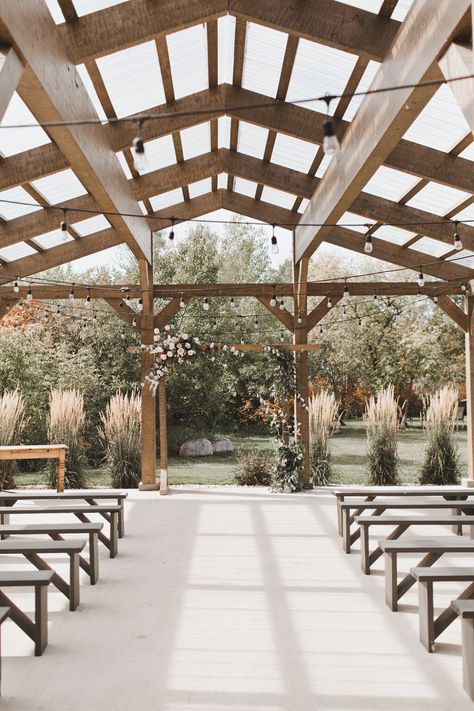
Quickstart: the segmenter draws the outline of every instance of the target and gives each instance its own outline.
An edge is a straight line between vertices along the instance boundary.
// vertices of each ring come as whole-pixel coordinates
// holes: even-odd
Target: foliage
[[[460,467],[457,449],[454,439],[454,432],[456,421],[459,394],[457,388],[449,385],[441,388],[426,399],[426,426],[428,433],[428,441],[421,471],[420,484],[426,484],[441,485],[458,484],[460,477]]]
[[[84,447],[85,416],[83,395],[77,389],[62,390],[52,389],[49,400],[48,437],[50,443],[68,445],[68,451],[66,457],[65,488],[83,488],[85,484],[84,470],[86,462]],[[54,487],[56,483],[56,471],[55,467],[51,471],[51,483]]]
[[[17,388],[16,390],[4,392],[0,397],[0,445],[4,446],[20,444],[20,438],[26,424],[25,415],[25,406],[23,397]],[[14,476],[16,471],[16,461],[5,461],[0,463],[0,489],[6,489],[13,488],[15,484]]]
[[[137,488],[141,474],[141,396],[135,392],[128,394],[118,392],[112,397],[107,405],[105,412],[101,414],[101,421],[102,425],[99,429],[99,435],[105,450],[105,461],[112,477],[112,485],[117,488]]]
[[[368,445],[367,461],[368,465],[368,485],[394,485],[399,483],[398,470],[397,435],[397,402],[394,396],[394,387],[390,384],[388,387],[378,392],[376,396],[372,396],[367,403],[365,417]]]
[[[292,426],[290,425],[287,440],[281,439],[277,440],[276,453],[276,459],[273,467],[272,474],[273,483],[277,489],[287,491],[293,492],[301,490],[301,484],[300,477],[304,467],[303,446],[300,438],[296,437]]]
[[[274,457],[267,451],[263,451],[253,447],[250,451],[239,450],[237,454],[237,466],[234,472],[234,480],[236,484],[243,486],[270,486],[272,482],[272,468]]]
[[[314,486],[326,486],[330,484],[332,471],[330,460],[329,438],[338,422],[338,404],[334,395],[326,390],[320,390],[309,399],[309,421],[310,443],[311,471]]]

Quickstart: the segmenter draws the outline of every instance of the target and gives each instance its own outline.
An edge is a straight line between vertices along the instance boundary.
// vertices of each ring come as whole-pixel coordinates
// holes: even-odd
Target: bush
[[[105,412],[101,414],[102,427],[99,428],[99,437],[105,448],[105,462],[111,473],[113,486],[117,488],[137,488],[141,477],[141,396],[133,391],[130,395],[118,393],[110,399]]]
[[[454,439],[454,432],[458,403],[458,390],[451,386],[445,386],[432,395],[427,399],[426,418],[426,425],[428,432],[428,442],[420,477],[420,484],[445,485],[451,485],[458,484],[460,479],[460,470],[457,449]]]
[[[255,448],[248,451],[239,450],[237,454],[237,459],[238,463],[234,475],[234,480],[236,484],[244,486],[270,486],[272,482],[272,467],[274,462],[274,458],[270,452],[259,450]]]
[[[20,443],[20,437],[25,425],[25,416],[24,418],[25,407],[23,397],[16,388],[14,391],[6,392],[0,397],[0,445],[5,446],[12,445],[16,445]],[[15,484],[14,476],[17,469],[16,461],[5,461],[0,463],[0,489],[14,488]]]
[[[330,460],[329,438],[338,422],[338,404],[334,395],[324,390],[322,390],[310,398],[309,407],[310,445],[311,473],[314,485],[319,486],[328,486],[331,480],[332,472]]]
[[[400,483],[398,473],[397,430],[397,402],[394,396],[394,386],[389,386],[385,389],[378,392],[377,397],[371,397],[366,407],[365,419],[368,442],[368,451],[367,455],[368,467],[368,485],[396,485]]]
[[[68,451],[66,457],[65,488],[85,488],[84,470],[86,463],[84,443],[83,439],[85,424],[84,399],[81,393],[75,389],[65,390],[51,390],[49,402],[50,408],[48,422],[48,439],[51,444],[64,444],[68,446]],[[56,467],[50,469],[50,479],[52,487],[56,487]]]

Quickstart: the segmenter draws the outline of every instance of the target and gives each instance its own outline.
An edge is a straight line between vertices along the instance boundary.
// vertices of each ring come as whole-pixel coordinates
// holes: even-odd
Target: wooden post
[[[474,313],[474,296],[465,296],[465,310],[467,317],[467,327],[465,335],[465,357],[466,379],[467,428],[468,440],[468,479],[474,483],[474,323],[473,319]]]
[[[159,419],[160,441],[160,494],[164,495],[168,494],[168,450],[167,427],[166,396],[166,385],[165,378],[161,377],[159,384]]]
[[[142,473],[141,481],[139,485],[139,490],[157,490],[159,487],[156,480],[156,405],[155,398],[144,379],[152,367],[154,355],[146,351],[141,351],[141,382],[146,383],[142,390],[141,447]],[[153,299],[153,288],[152,267],[144,260],[139,260],[140,268],[140,280],[142,293],[143,309],[140,321],[142,344],[148,345],[153,344],[154,326]]]
[[[300,434],[304,450],[304,465],[301,483],[303,488],[313,488],[310,479],[310,459],[309,436],[309,412],[303,408],[300,402],[295,399],[295,421],[299,424]],[[309,392],[308,369],[308,351],[301,351],[299,354],[295,352],[296,366],[296,378],[298,391],[306,403],[308,402]],[[296,328],[294,336],[295,343],[307,343],[308,336],[306,328]]]
[[[56,475],[56,483],[57,493],[63,493],[65,485],[65,469],[66,449],[59,452],[58,457]]]

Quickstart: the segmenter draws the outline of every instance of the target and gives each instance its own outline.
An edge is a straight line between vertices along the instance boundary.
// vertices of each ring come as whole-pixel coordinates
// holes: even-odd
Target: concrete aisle
[[[335,506],[332,496],[324,494],[277,495],[245,489],[223,488],[177,488],[171,496],[132,492],[127,503],[127,536],[120,541],[119,556],[111,561],[101,549],[101,580],[92,588],[84,577],[80,610],[68,613],[64,598],[51,589],[49,646],[42,658],[32,656],[32,643],[9,621],[3,627],[3,697],[0,706],[5,711],[209,711],[342,711],[346,710],[381,711],[461,711],[474,707],[462,690],[459,621],[443,634],[436,654],[429,655],[419,643],[416,588],[407,595],[398,614],[385,608],[381,560],[370,577],[362,576],[358,552],[347,557],[342,551],[335,525]],[[460,586],[448,585],[435,599],[441,603],[455,597]],[[14,597],[27,607],[32,596],[20,593]],[[472,561],[452,557],[444,561],[461,565]],[[405,572],[417,559],[405,559],[400,567]],[[423,536],[435,533],[424,528]]]

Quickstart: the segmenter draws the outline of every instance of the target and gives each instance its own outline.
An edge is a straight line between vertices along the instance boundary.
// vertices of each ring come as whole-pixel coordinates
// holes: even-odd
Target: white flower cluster
[[[180,332],[176,335],[172,335],[170,326],[167,324],[161,332],[159,328],[154,328],[154,341],[153,345],[142,345],[142,349],[147,350],[156,356],[151,372],[144,378],[148,382],[153,393],[155,393],[160,380],[172,366],[176,363],[182,364],[190,361],[191,358],[197,354],[197,350],[201,344],[198,338],[192,338],[186,333]]]

